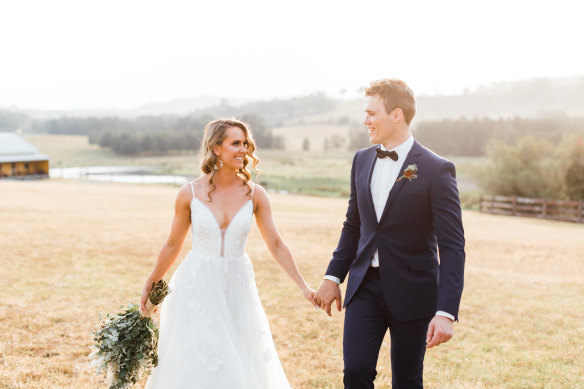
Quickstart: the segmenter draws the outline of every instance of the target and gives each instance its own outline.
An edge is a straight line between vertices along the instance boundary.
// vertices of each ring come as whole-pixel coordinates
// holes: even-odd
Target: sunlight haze
[[[446,1],[442,2],[346,1],[223,1],[205,2],[171,1],[162,2],[126,1],[122,2],[26,1],[4,2],[0,14],[0,43],[3,53],[0,69],[0,107],[34,109],[131,108],[150,103],[186,97],[208,96],[253,99],[284,97],[320,91],[336,96],[357,97],[359,88],[375,78],[396,77],[406,80],[417,94],[454,94],[502,80],[583,75],[584,57],[578,47],[584,31],[577,2],[492,1],[488,2]]]

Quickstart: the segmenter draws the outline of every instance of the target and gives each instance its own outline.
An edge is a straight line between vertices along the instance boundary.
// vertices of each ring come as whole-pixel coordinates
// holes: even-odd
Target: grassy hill
[[[144,280],[151,270],[170,227],[176,188],[170,187],[45,180],[32,182],[0,181],[0,247],[0,271],[4,278],[0,286],[0,388],[95,388],[99,386],[87,359],[91,342],[90,332],[96,324],[100,312],[117,312],[121,304],[138,301]],[[583,320],[581,297],[584,293],[584,225],[487,215],[465,210],[463,214],[467,243],[466,281],[460,313],[460,322],[455,325],[455,336],[450,342],[428,352],[425,365],[426,388],[574,388],[582,386]],[[278,352],[293,388],[342,388],[342,333],[343,313],[336,312],[331,319],[305,302],[293,283],[270,256],[255,226],[248,242],[248,252],[253,261],[260,295],[270,322]],[[346,206],[344,199],[272,195],[274,213],[279,228],[309,283],[317,288],[338,239]],[[389,387],[391,380],[388,336],[379,359],[378,387]],[[188,237],[183,252],[170,274],[191,246]]]

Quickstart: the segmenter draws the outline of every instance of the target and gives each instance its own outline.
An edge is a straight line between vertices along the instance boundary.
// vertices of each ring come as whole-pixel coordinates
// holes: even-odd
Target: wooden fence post
[[[547,219],[584,223],[584,201],[554,200],[543,198],[526,198],[514,196],[507,196],[485,195],[481,194],[479,198],[479,211],[484,213],[505,215],[512,216],[528,216]]]

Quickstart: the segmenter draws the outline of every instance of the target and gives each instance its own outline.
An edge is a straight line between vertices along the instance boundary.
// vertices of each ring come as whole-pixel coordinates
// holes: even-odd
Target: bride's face
[[[241,128],[233,126],[227,129],[226,132],[226,137],[221,145],[217,146],[214,151],[219,157],[223,163],[223,168],[234,170],[242,169],[244,166],[243,162],[247,154],[248,143],[244,132]]]

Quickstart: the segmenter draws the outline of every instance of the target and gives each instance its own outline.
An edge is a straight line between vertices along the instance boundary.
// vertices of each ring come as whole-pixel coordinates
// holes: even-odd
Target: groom
[[[390,331],[391,345],[392,385],[394,389],[423,388],[423,361],[426,349],[448,341],[452,336],[461,298],[465,257],[461,212],[453,164],[430,151],[414,140],[409,127],[415,112],[415,100],[412,90],[400,79],[385,79],[372,82],[366,90],[368,101],[365,120],[373,146],[356,152],[351,173],[351,190],[346,217],[338,245],[329,264],[323,282],[313,298],[331,316],[331,305],[336,299],[337,309],[341,311],[341,294],[339,286],[350,272],[344,303],[346,309],[343,342],[345,388],[354,389],[373,388],[379,351],[386,332]]]

